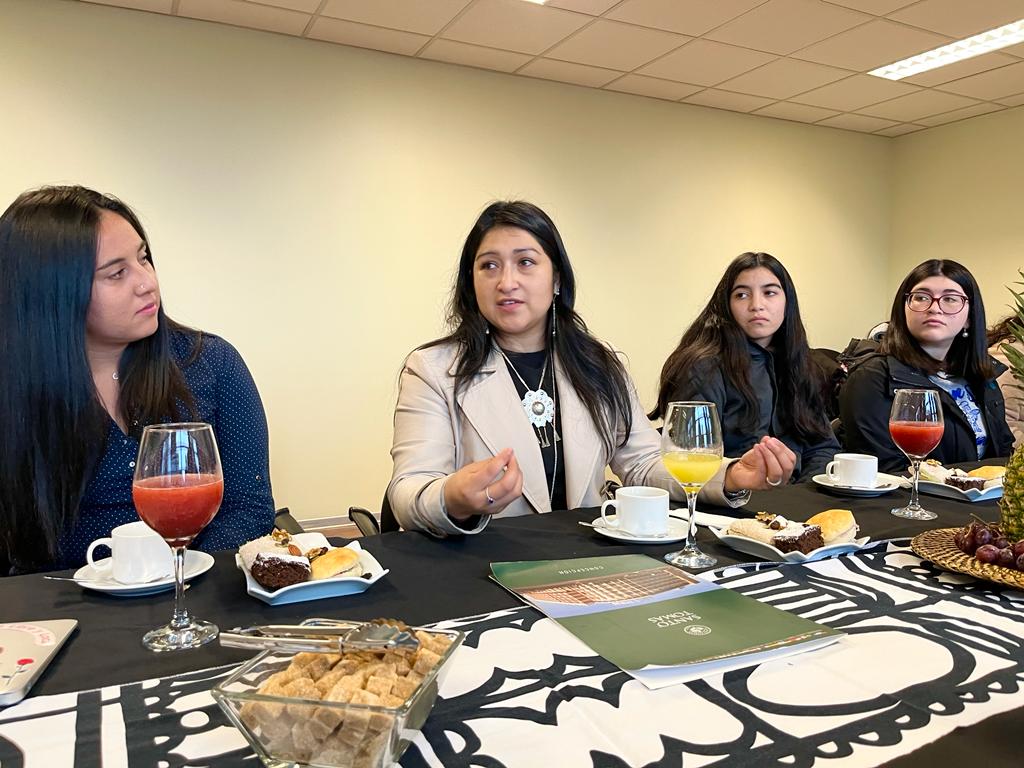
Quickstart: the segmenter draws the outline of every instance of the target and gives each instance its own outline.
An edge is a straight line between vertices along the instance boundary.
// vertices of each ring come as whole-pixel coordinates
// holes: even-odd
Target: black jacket
[[[888,428],[889,416],[896,388],[920,388],[937,390],[942,405],[945,429],[941,442],[929,456],[947,465],[978,460],[975,434],[964,414],[950,395],[930,381],[924,373],[890,356],[875,353],[852,368],[840,395],[840,406],[844,444],[847,450],[877,455],[880,472],[903,472],[910,462],[892,440]],[[971,392],[984,416],[987,433],[986,459],[1009,456],[1012,451],[1012,435],[1006,423],[1003,396],[994,379],[980,383],[969,382]],[[1006,368],[996,361],[992,361],[998,375]]]
[[[818,441],[808,442],[787,431],[781,418],[783,406],[778,403],[778,391],[773,354],[755,344],[749,342],[750,362],[750,383],[757,399],[758,411],[757,426],[753,432],[744,430],[745,403],[738,391],[730,380],[726,380],[718,359],[705,359],[693,366],[687,379],[676,383],[671,400],[704,400],[716,403],[721,421],[725,456],[739,457],[766,435],[775,436],[796,454],[796,463],[793,474],[794,481],[804,481],[824,471],[826,465],[840,448],[825,414],[821,414],[821,426],[824,437]]]

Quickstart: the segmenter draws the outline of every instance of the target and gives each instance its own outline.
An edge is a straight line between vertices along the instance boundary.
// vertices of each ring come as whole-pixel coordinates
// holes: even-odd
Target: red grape
[[[1016,557],[1021,557],[1024,553],[1024,540],[1016,542],[1013,546],[1013,550]]]
[[[1015,564],[1016,558],[1014,557],[1012,549],[1006,548],[998,549],[998,554],[995,563],[1000,566],[1008,568],[1013,568]]]
[[[993,563],[997,558],[1000,551],[994,546],[990,544],[979,546],[974,555],[981,563]]]
[[[1018,556],[1016,562],[1016,566],[1017,570],[1024,571],[1024,553],[1023,555]]]
[[[1000,536],[992,542],[997,548],[1002,549],[1007,548],[1011,546],[1011,542],[1004,536]]]
[[[976,547],[992,544],[998,549],[1002,548],[994,540],[995,538],[991,530],[987,528],[979,526],[975,531],[974,536]]]

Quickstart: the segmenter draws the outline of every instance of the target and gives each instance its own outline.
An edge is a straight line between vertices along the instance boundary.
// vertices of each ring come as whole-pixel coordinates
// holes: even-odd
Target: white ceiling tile
[[[875,132],[876,135],[895,137],[922,130],[924,126],[906,123],[895,125]]]
[[[308,34],[309,38],[347,45],[366,48],[407,55],[414,55],[430,38],[421,35],[324,17],[318,17]]]
[[[929,126],[935,126],[949,123],[993,112],[1000,111],[1005,108],[1000,105],[985,103],[982,103],[937,115],[917,119],[917,122]]]
[[[780,99],[784,99],[849,76],[850,72],[796,59],[782,58],[720,84],[722,88],[731,91]]]
[[[864,14],[813,0],[769,0],[765,4],[704,35],[708,39],[749,48],[785,55],[868,21],[873,17]]]
[[[529,55],[481,47],[448,40],[435,39],[418,55],[423,58],[468,66],[488,69],[511,73],[532,59]]]
[[[374,0],[370,2],[363,0],[328,0],[320,15],[361,23],[430,35],[434,35],[453,19],[459,12],[469,4],[470,0],[431,0],[427,3],[420,0]]]
[[[826,0],[833,4],[875,15],[884,15],[918,1],[919,0]]]
[[[958,39],[968,37],[1024,18],[1024,0],[924,0],[905,9],[889,14],[889,18],[917,27],[953,37]]]
[[[770,104],[773,100],[760,97],[712,89],[707,89],[684,99],[684,103],[699,105],[742,112],[750,112]]]
[[[605,89],[662,99],[676,101],[704,89],[704,87],[633,74],[628,74],[604,86]]]
[[[263,6],[237,0],[180,0],[177,12],[180,16],[293,35],[301,35],[310,19],[310,15],[288,10]]]
[[[317,11],[320,5],[320,0],[248,0],[251,2],[256,2],[263,5],[268,5],[307,13],[311,14]]]
[[[578,85],[600,88],[621,74],[615,71],[566,62],[547,59],[536,59],[519,70],[519,74]]]
[[[586,13],[590,15],[599,16],[616,4],[620,0],[547,0],[546,5],[549,6],[582,13]]]
[[[904,79],[900,81],[930,87],[1010,64],[1015,63],[1017,59],[998,52],[993,52],[957,62]]]
[[[693,36],[699,36],[761,4],[765,0],[627,0],[607,14],[610,18]]]
[[[630,71],[678,47],[690,39],[680,35],[602,19],[586,27],[545,53],[546,57],[594,66]]]
[[[950,42],[949,38],[911,28],[882,19],[876,19],[868,23],[841,33],[829,39],[813,45],[794,54],[798,58],[863,72],[882,66]]]
[[[1013,96],[1005,97],[998,99],[999,103],[1003,104],[1010,107],[1014,107],[1024,105],[1024,92]]]
[[[865,114],[905,122],[917,122],[921,118],[976,104],[976,100],[932,90],[923,90],[918,92],[858,110]]]
[[[170,14],[172,9],[172,0],[84,0],[90,3],[161,13]]]
[[[546,50],[591,21],[593,17],[538,5],[520,0],[478,0],[445,30],[443,37],[463,42],[525,53],[538,54]]]
[[[642,68],[639,72],[647,75],[702,85],[715,85],[775,59],[772,55],[702,39],[698,39],[686,44],[681,48]]]
[[[887,120],[860,115],[844,114],[821,121],[816,125],[825,126],[861,132],[873,132],[896,125],[895,121]]]
[[[828,117],[839,115],[837,111],[787,102],[780,102],[757,110],[754,114],[800,122],[813,123]]]
[[[938,86],[941,90],[987,100],[995,100],[1024,91],[1024,62],[1017,62],[1013,64],[947,83]]]
[[[867,75],[858,74],[844,80],[827,85],[791,98],[795,102],[842,111],[855,111],[865,106],[915,92],[920,88]]]

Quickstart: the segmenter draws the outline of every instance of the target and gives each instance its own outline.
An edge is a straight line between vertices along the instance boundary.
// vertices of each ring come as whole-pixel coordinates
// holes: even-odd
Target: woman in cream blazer
[[[440,536],[480,532],[494,515],[514,516],[599,505],[608,465],[624,484],[658,486],[682,500],[683,494],[660,462],[660,438],[647,420],[632,383],[617,356],[591,335],[573,308],[576,282],[561,239],[550,217],[534,205],[518,201],[493,203],[480,215],[464,245],[452,298],[450,316],[453,334],[415,350],[406,360],[396,409],[393,448],[394,469],[387,495],[401,527]],[[768,487],[789,478],[796,458],[781,442],[768,437],[737,461],[728,461],[701,493],[707,502],[738,507],[749,497],[748,489]]]

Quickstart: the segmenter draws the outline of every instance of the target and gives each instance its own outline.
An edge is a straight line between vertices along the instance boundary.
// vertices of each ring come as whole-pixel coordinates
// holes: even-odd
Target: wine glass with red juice
[[[140,518],[165,539],[174,552],[175,594],[174,612],[168,625],[147,632],[143,639],[144,646],[158,652],[198,647],[216,638],[220,630],[213,624],[193,618],[183,607],[185,556],[188,545],[212,521],[220,506],[223,495],[223,475],[215,437],[211,425],[202,423],[177,423],[144,427],[133,482],[133,500]]]
[[[936,519],[936,515],[920,506],[918,488],[921,463],[941,441],[944,431],[943,415],[937,390],[915,389],[896,389],[890,414],[889,431],[894,442],[912,463],[914,477],[910,502],[906,507],[894,508],[890,512],[897,517],[920,520]]]

